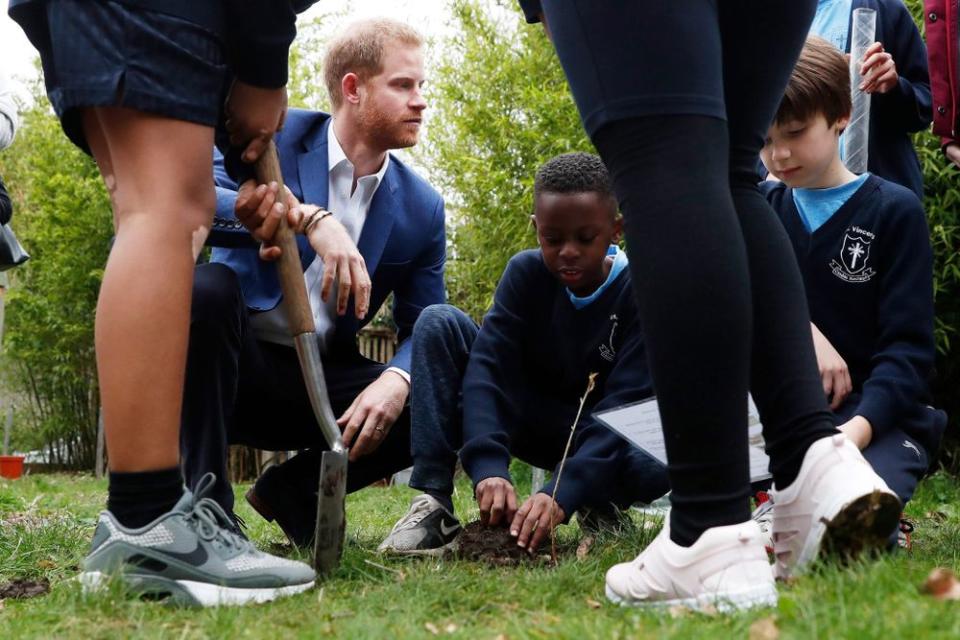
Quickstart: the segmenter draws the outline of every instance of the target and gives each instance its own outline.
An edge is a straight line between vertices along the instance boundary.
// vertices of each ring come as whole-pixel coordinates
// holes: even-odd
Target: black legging
[[[544,1],[558,51],[591,136],[612,175],[624,215],[630,265],[647,339],[649,362],[664,424],[672,492],[671,537],[678,544],[691,545],[706,528],[743,522],[750,517],[745,394],[751,388],[761,416],[775,483],[781,488],[793,482],[809,444],[834,432],[816,366],[803,285],[786,233],[758,190],[755,169],[759,151],[812,17],[813,3],[800,0],[666,3],[648,1],[591,3],[584,0]],[[658,63],[669,68],[679,53],[702,60],[702,66],[655,74],[653,84],[665,99],[642,95],[645,77],[630,78],[631,61],[642,58],[649,74],[650,52],[644,55],[645,33],[680,26],[672,36],[660,36],[659,44],[678,48]],[[632,32],[635,51],[616,65],[602,58],[612,37],[625,39]],[[724,121],[705,98],[697,108],[697,95],[710,97],[717,71],[722,75]],[[624,117],[624,105],[634,105],[632,117]],[[616,11],[625,14],[620,21],[610,18]]]

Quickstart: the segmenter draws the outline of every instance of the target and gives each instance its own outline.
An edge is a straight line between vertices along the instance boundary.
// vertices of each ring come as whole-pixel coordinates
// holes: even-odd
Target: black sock
[[[139,528],[151,522],[161,515],[170,511],[184,493],[183,477],[179,466],[167,469],[141,472],[110,472],[107,507],[120,524],[128,528]]]
[[[454,514],[454,509],[451,496],[443,492],[429,489],[423,491],[438,501],[450,514]]]

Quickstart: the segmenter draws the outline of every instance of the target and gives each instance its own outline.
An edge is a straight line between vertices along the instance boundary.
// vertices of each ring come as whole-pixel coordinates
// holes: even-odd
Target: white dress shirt
[[[345,227],[354,243],[358,242],[373,198],[382,181],[390,162],[389,152],[377,173],[358,178],[355,190],[353,184],[355,167],[346,156],[336,136],[333,118],[328,129],[328,201],[325,207]],[[324,266],[321,256],[317,256],[304,273],[305,281],[321,352],[325,351],[334,330],[336,318],[337,281],[333,286],[326,303],[321,298],[321,289]],[[258,339],[292,346],[283,300],[272,310],[255,314],[251,318],[251,324]],[[406,373],[396,369],[405,379],[409,379]]]

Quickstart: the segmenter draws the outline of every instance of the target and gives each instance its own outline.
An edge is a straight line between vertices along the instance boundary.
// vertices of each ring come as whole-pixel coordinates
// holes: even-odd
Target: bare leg
[[[179,431],[190,312],[195,240],[208,231],[215,205],[211,165],[213,140],[212,128],[117,107],[87,109],[84,116],[85,132],[109,192],[113,208],[116,239],[106,267],[96,314],[95,341],[107,444],[111,471],[133,472],[174,468],[179,462]]]

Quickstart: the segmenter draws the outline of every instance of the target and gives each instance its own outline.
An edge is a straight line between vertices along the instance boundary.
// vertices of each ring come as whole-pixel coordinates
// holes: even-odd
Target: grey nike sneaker
[[[306,564],[277,557],[258,551],[252,543],[231,531],[231,521],[217,502],[204,496],[213,488],[214,476],[210,472],[201,479],[195,495],[187,491],[171,511],[140,529],[127,529],[117,522],[110,512],[102,511],[95,532],[91,551],[84,561],[79,579],[85,591],[95,590],[115,575],[132,591],[139,594],[168,599],[171,603],[199,606],[235,605],[264,602],[305,591],[314,586],[315,572]]]
[[[409,511],[394,526],[390,533],[378,547],[379,552],[407,555],[441,555],[453,548],[456,538],[462,529],[458,520],[434,498],[426,493],[413,497]]]

